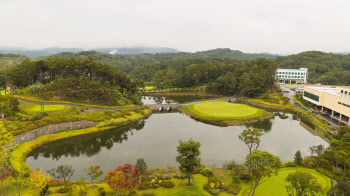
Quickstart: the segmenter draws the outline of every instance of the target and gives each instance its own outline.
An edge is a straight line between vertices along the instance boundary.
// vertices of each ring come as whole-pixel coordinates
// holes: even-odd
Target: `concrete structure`
[[[64,123],[54,124],[35,129],[21,134],[14,137],[13,145],[21,144],[25,142],[31,141],[35,140],[35,138],[45,135],[56,133],[67,130],[73,130],[85,128],[93,127],[97,125],[97,123],[92,121],[83,120],[81,121],[77,121]]]
[[[303,98],[311,103],[315,104],[316,108],[320,110],[322,113],[329,114],[333,118],[345,124],[350,125],[350,87],[326,87],[315,86],[311,87],[304,87],[304,94]]]
[[[308,70],[308,68],[302,68],[298,69],[277,69],[276,75],[276,79],[277,77],[279,83],[299,84],[307,84]]]

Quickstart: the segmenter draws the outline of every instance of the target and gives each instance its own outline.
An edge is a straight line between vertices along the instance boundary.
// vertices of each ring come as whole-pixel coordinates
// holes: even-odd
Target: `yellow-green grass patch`
[[[287,185],[285,181],[285,179],[288,175],[288,174],[292,173],[296,171],[300,171],[309,173],[316,177],[317,181],[321,184],[323,188],[326,192],[330,187],[330,178],[327,177],[321,174],[314,170],[301,167],[292,167],[290,168],[284,168],[279,171],[277,176],[273,175],[271,177],[263,179],[262,180],[258,186],[256,190],[254,195],[259,196],[269,195],[270,196],[288,196],[288,194],[285,187]],[[242,195],[249,193],[250,189],[250,187],[246,188],[243,192],[242,190]],[[320,195],[324,195],[322,194],[317,194]]]
[[[61,105],[44,105],[44,111],[51,111],[62,110],[66,108],[67,107],[69,106]],[[33,111],[41,111],[41,105],[36,105],[29,108],[29,109]]]
[[[224,101],[209,101],[211,102],[206,102],[194,104],[186,106],[192,112],[197,115],[201,117],[214,119],[229,120],[235,120],[240,119],[251,118],[259,116],[263,114],[263,110],[258,108],[253,107],[248,105],[235,103],[231,103]]]

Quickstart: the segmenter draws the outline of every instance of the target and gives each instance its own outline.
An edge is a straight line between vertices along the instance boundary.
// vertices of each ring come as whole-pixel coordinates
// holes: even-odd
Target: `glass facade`
[[[304,96],[313,100],[319,102],[319,96],[313,94],[308,92],[304,92]]]

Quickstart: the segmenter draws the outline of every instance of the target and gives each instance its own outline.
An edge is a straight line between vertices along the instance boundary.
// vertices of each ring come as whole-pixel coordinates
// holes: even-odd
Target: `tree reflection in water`
[[[53,142],[46,146],[40,147],[31,152],[28,157],[32,156],[36,160],[40,155],[46,158],[51,158],[54,160],[59,160],[62,156],[67,157],[78,157],[84,155],[90,157],[99,153],[103,149],[101,148],[111,149],[115,143],[121,143],[128,140],[128,135],[130,134],[132,135],[134,130],[138,131],[142,129],[145,124],[145,120],[140,120],[127,126],[112,129],[105,132],[98,133],[80,136],[65,139],[58,141]]]

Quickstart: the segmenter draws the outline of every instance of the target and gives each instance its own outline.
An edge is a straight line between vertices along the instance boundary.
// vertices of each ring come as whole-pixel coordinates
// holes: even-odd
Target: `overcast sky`
[[[136,46],[153,47],[169,47],[184,51],[199,51],[217,48],[229,48],[249,52],[294,53],[311,50],[319,50],[327,52],[333,52],[350,51],[350,0],[201,0],[0,0],[0,46],[35,48],[58,47],[96,48],[107,47],[132,47]]]

